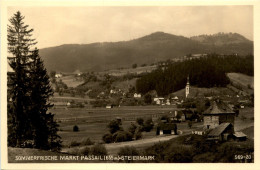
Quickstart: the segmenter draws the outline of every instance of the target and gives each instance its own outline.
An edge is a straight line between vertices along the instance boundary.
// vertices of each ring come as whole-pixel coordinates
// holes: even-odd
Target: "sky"
[[[38,7],[34,6],[20,7],[13,6],[8,8],[8,20],[18,9],[25,18],[24,22],[34,29],[33,36],[38,42],[37,47],[41,49],[47,47],[58,46],[64,44],[85,44],[97,42],[108,42],[125,41],[134,39],[159,31],[176,35],[181,35],[187,37],[205,34],[214,34],[220,32],[228,33],[235,32],[240,34],[253,41],[253,6],[150,6],[142,7],[140,6],[110,7]]]

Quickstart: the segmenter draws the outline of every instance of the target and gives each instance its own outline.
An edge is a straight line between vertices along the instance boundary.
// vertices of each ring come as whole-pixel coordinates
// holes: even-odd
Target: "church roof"
[[[205,111],[204,112],[203,114],[205,115],[210,114],[235,114],[235,112],[227,105],[223,102],[219,101],[214,101],[210,104],[212,105]]]

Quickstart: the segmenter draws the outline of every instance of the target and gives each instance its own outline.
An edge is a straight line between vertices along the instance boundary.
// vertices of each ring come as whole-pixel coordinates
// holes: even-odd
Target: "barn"
[[[170,134],[174,134],[177,135],[177,125],[172,123],[161,123],[159,124],[158,124],[156,132],[156,135]]]
[[[212,140],[225,141],[229,140],[232,136],[233,132],[233,128],[234,129],[232,124],[230,123],[223,123],[221,124],[215,128],[210,131],[208,135],[208,140]]]

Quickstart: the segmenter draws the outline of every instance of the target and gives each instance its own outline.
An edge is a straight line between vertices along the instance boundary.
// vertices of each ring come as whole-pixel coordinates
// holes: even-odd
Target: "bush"
[[[133,123],[131,123],[130,127],[128,129],[129,132],[133,134],[135,133],[137,126]]]
[[[69,146],[70,147],[80,146],[81,143],[76,141],[71,141],[71,142]]]
[[[111,120],[107,127],[109,128],[111,134],[112,134],[118,131],[119,129],[120,131],[120,125],[122,124],[121,121],[116,120],[112,120],[112,122]]]
[[[72,148],[74,149],[70,149],[68,153],[74,155],[80,155],[80,150],[77,148]]]
[[[131,147],[129,146],[125,146],[127,147],[120,148],[119,152],[118,153],[119,156],[138,156],[139,154],[139,153],[136,148],[132,146]],[[125,160],[125,162],[133,162],[133,160]]]
[[[119,131],[115,133],[114,132],[112,139],[113,137],[113,141],[115,142],[118,142],[131,141],[133,136],[131,133],[124,131]]]
[[[112,134],[110,133],[106,134],[102,137],[102,138],[105,143],[109,143],[113,142]]]
[[[149,132],[152,130],[154,125],[152,119],[147,119],[144,124],[143,129],[144,131]]]
[[[138,124],[138,125],[142,126],[144,123],[144,119],[142,118],[137,118],[136,121]]]
[[[98,144],[94,145],[90,150],[90,153],[93,155],[97,155],[98,156],[103,155],[107,155],[107,151],[105,147],[106,146],[104,146],[100,144]]]
[[[86,147],[81,150],[81,155],[89,155],[90,153],[90,148],[88,147]]]
[[[192,159],[194,155],[194,152],[191,146],[179,145],[172,145],[171,147],[166,150],[165,156],[165,160],[166,162],[183,163],[187,163],[192,162]]]
[[[142,133],[140,128],[138,128],[135,133],[134,136],[135,140],[138,140],[142,138]]]
[[[93,140],[92,142],[90,138],[88,138],[84,140],[80,143],[83,145],[93,145],[94,144]]]
[[[74,132],[78,132],[79,130],[78,126],[76,125],[74,125],[73,130]]]

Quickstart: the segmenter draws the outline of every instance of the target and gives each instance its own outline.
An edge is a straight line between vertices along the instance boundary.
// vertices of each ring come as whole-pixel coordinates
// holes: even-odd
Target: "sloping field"
[[[106,73],[113,76],[122,76],[128,74],[140,74],[146,72],[151,72],[151,71],[156,69],[156,66],[146,66],[142,67],[133,68],[123,69],[115,69],[103,72],[100,73]]]
[[[244,74],[238,73],[228,73],[227,75],[232,82],[237,83],[242,86],[246,88],[248,88],[249,85],[253,90],[254,88],[254,78],[253,76],[249,76]]]
[[[205,97],[203,96],[207,97],[211,96],[226,95],[234,95],[234,92],[227,88],[223,87],[206,88],[200,88],[192,86],[190,88],[190,92],[189,96],[192,97]],[[174,96],[180,96],[185,97],[185,89],[182,89],[173,93],[171,94]]]
[[[69,87],[74,87],[72,88],[76,87],[84,82],[83,80],[77,80],[74,75],[70,75],[68,76],[64,76],[60,78],[56,80],[59,81],[59,79],[60,79]]]

